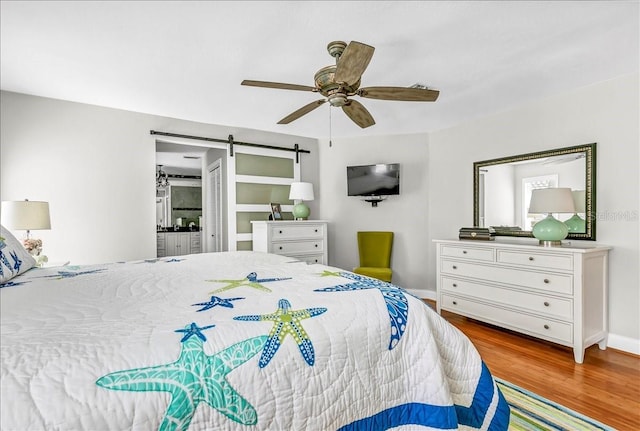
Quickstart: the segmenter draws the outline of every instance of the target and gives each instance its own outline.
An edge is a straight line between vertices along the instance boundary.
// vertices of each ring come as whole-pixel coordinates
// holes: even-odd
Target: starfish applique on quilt
[[[265,287],[260,283],[264,283],[291,279],[291,277],[285,278],[275,278],[257,279],[257,272],[252,272],[245,277],[246,278],[235,280],[205,280],[211,282],[228,283],[227,285],[221,288],[208,292],[211,294],[222,292],[242,286],[246,286],[254,288],[263,291],[267,292],[271,292],[271,289]]]
[[[311,341],[305,330],[301,324],[301,320],[317,316],[327,311],[327,308],[310,308],[298,310],[291,310],[291,305],[289,301],[285,299],[280,299],[278,305],[278,310],[273,313],[262,315],[250,315],[234,317],[234,320],[247,321],[273,321],[274,323],[264,347],[263,352],[259,360],[259,367],[264,368],[273,358],[287,335],[292,335],[300,351],[307,364],[313,366],[315,362],[315,352]]]
[[[346,272],[342,272],[339,276],[356,281],[352,283],[313,290],[317,292],[330,292],[349,291],[369,289],[378,289],[381,293],[386,305],[387,310],[390,318],[391,330],[390,342],[388,348],[390,351],[398,344],[406,328],[406,324],[408,317],[409,308],[408,301],[403,290],[395,285],[375,279]]]
[[[325,270],[320,274],[318,274],[322,277],[332,276],[339,277],[341,276],[341,273],[338,271],[331,271]]]
[[[233,308],[234,306],[231,301],[241,300],[246,298],[242,297],[232,298],[222,298],[215,296],[211,296],[210,300],[206,302],[200,303],[192,304],[192,306],[199,306],[203,307],[196,312],[201,312],[212,308],[218,306],[229,308]]]
[[[179,358],[173,363],[143,368],[119,371],[105,375],[95,382],[98,386],[113,390],[138,391],[152,391],[167,392],[171,394],[171,399],[159,428],[160,431],[174,430],[183,431],[187,429],[200,402],[204,402],[230,419],[243,425],[255,425],[257,421],[257,413],[254,407],[237,392],[229,383],[226,378],[229,373],[256,355],[261,349],[267,337],[259,336],[235,344],[213,355],[204,354],[203,340],[198,337],[191,337],[183,342]]]
[[[22,285],[29,282],[29,281],[16,282],[12,280],[2,283],[0,283],[0,288],[10,287],[14,287]]]
[[[57,274],[48,275],[37,277],[40,278],[63,279],[72,278],[83,275],[99,273],[106,270],[104,269],[97,269],[95,270],[81,271],[77,272],[67,271],[57,271]]]
[[[201,339],[202,341],[206,341],[206,337],[202,333],[201,331],[215,327],[215,325],[211,325],[200,327],[194,322],[182,329],[178,329],[174,332],[180,332],[185,334],[180,341],[184,342],[194,335]]]

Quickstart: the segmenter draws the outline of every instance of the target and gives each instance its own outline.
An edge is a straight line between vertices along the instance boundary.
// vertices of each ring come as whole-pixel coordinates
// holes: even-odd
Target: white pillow
[[[4,283],[16,276],[23,273],[36,265],[35,259],[29,254],[20,241],[15,238],[5,227],[0,225],[0,283]]]

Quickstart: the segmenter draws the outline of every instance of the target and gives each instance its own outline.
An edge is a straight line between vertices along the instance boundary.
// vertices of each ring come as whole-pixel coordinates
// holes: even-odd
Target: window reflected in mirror
[[[528,213],[532,190],[546,188],[568,188],[572,189],[574,212],[555,214],[553,216],[567,225],[569,232],[568,238],[595,240],[595,143],[586,145],[488,160],[474,163],[474,226],[483,227],[492,227],[498,236],[519,236],[530,237],[533,225],[548,215]]]

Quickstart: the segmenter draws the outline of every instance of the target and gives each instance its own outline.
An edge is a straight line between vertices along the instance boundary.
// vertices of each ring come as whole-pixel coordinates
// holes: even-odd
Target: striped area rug
[[[528,391],[501,379],[495,378],[498,385],[511,409],[509,430],[516,431],[553,430],[579,431],[586,430],[616,431],[614,429],[579,413],[544,398],[532,392]]]

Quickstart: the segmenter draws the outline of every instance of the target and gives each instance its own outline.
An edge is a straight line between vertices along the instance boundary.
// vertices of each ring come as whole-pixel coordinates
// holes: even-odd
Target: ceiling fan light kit
[[[371,61],[375,48],[360,42],[353,41],[348,44],[342,41],[334,41],[328,44],[327,49],[330,55],[335,58],[336,64],[324,67],[317,71],[314,76],[315,87],[266,81],[244,80],[240,85],[291,90],[316,92],[325,97],[308,104],[281,119],[277,124],[288,124],[312,111],[327,102],[333,107],[341,107],[344,113],[361,128],[366,128],[375,124],[375,120],[366,108],[358,101],[350,98],[354,96],[383,100],[433,102],[437,100],[440,91],[429,89],[425,85],[417,84],[410,87],[395,87],[383,86],[360,88],[362,75]]]

